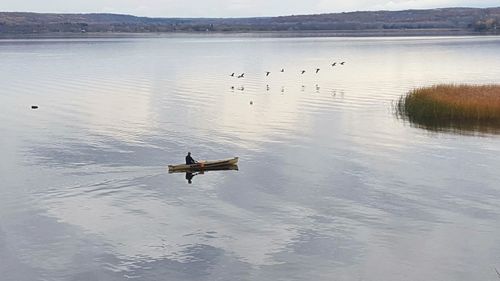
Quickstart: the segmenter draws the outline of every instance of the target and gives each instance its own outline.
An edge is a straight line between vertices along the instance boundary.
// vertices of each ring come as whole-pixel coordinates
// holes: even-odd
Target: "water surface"
[[[0,40],[0,150],[2,157],[0,164],[0,271],[4,280],[277,280],[496,280],[495,266],[500,269],[500,138],[494,134],[477,136],[430,132],[396,119],[393,113],[393,102],[412,88],[441,83],[499,83],[500,71],[500,37],[414,38],[260,38],[228,36],[175,36],[154,38]],[[208,172],[194,177],[190,185],[183,174],[168,174],[166,165],[182,162],[187,150],[197,159],[217,159],[240,156],[239,171]],[[231,77],[231,73],[246,73],[243,79]],[[345,65],[332,67],[333,62],[347,61]]]

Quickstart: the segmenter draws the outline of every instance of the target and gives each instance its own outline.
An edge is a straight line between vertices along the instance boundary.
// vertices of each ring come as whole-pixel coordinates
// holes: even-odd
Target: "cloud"
[[[350,11],[359,11],[382,10],[393,10],[416,9],[428,9],[446,7],[491,7],[500,6],[498,0],[471,1],[469,0],[458,0],[453,1],[447,0],[393,0],[389,1],[373,0],[368,0],[344,1],[334,2],[327,0],[321,0],[318,6],[319,9],[325,11],[339,12]]]

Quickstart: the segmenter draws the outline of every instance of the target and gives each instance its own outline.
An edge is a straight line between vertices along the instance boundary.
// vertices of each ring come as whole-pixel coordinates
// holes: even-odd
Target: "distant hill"
[[[500,26],[500,7],[495,8],[451,8],[420,10],[388,11],[375,11],[340,13],[270,17],[240,18],[153,18],[114,14],[50,14],[32,13],[0,12],[0,34],[39,34],[59,32],[71,33],[94,32],[127,32],[138,33],[161,32],[241,32],[264,31],[378,31],[455,29],[472,32],[478,32],[499,33]]]

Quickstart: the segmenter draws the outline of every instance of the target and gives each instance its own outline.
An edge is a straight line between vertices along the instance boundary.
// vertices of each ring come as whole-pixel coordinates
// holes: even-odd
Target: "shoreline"
[[[500,36],[500,32],[479,32],[471,30],[457,29],[407,29],[403,30],[348,30],[294,31],[251,31],[207,32],[141,32],[137,33],[127,32],[90,32],[86,33],[68,32],[32,33],[27,33],[21,34],[17,33],[0,33],[0,40],[9,39],[66,39],[105,38],[148,38],[178,36],[223,36],[254,37],[294,38],[299,37],[396,37],[416,37],[439,36],[447,37],[466,36],[486,37],[487,36]]]

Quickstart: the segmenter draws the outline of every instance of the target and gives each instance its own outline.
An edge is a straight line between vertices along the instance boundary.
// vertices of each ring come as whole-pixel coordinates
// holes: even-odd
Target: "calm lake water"
[[[500,268],[500,135],[464,135],[424,131],[394,117],[392,104],[411,88],[439,83],[500,83],[500,38],[270,38],[226,36],[176,36],[152,38],[0,40],[0,179],[0,270],[3,281],[64,280],[390,280],[498,280],[494,267]],[[190,185],[183,174],[169,174],[166,165],[182,163],[188,150],[197,159],[219,159],[240,156],[239,171],[208,172],[194,177]],[[229,77],[232,73],[246,73],[243,79]],[[346,61],[345,65],[331,67],[332,62]]]

